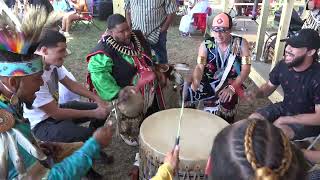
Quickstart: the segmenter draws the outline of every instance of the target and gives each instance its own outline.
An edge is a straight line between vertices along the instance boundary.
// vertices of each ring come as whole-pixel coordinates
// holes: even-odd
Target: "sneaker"
[[[125,143],[130,146],[138,146],[138,141],[133,138],[127,137],[124,136],[120,134],[120,136]]]
[[[68,32],[63,32],[64,36],[67,38],[71,37],[70,33]]]

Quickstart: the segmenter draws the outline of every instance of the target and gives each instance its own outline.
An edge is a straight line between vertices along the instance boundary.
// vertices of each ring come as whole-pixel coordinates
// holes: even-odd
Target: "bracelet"
[[[198,56],[197,60],[197,64],[201,64],[206,65],[207,64],[206,59],[206,58],[202,56]]]
[[[244,65],[249,64],[247,65],[251,65],[251,60],[250,56],[243,56],[241,60],[241,64]]]
[[[226,86],[231,89],[231,90],[235,95],[236,91],[235,88],[231,85]]]

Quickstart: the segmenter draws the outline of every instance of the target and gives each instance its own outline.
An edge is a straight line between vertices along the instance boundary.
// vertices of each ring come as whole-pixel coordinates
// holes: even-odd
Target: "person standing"
[[[162,64],[167,64],[168,60],[166,47],[167,35],[167,31],[173,20],[175,12],[177,11],[177,6],[175,0],[150,0],[146,1],[136,0],[125,0],[126,19],[129,25],[131,25],[133,30],[141,30],[147,40],[150,44],[152,49],[155,53],[157,59],[157,63]]]

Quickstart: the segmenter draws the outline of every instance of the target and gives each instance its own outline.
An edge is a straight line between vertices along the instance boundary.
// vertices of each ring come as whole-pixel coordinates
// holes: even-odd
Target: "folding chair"
[[[81,12],[81,20],[80,18],[77,22],[81,23],[86,25],[87,28],[90,28],[90,25],[92,25],[97,28],[97,29],[101,31],[102,29],[96,25],[93,18],[93,14],[94,12],[93,7],[94,3],[93,0],[86,0],[86,4],[88,11],[89,12]]]

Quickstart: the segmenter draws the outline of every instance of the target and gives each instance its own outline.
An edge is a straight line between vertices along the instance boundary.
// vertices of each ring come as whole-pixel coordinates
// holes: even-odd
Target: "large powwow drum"
[[[180,135],[180,154],[179,158],[180,160],[178,177],[181,179],[204,179],[204,174],[206,165],[212,146],[214,138],[224,127],[228,126],[228,123],[218,116],[198,110],[192,109],[185,109],[182,117]],[[140,131],[140,179],[151,179],[156,173],[158,168],[162,163],[167,152],[173,149],[177,132],[179,119],[180,109],[171,109],[163,111],[154,114],[145,119],[141,126]]]

